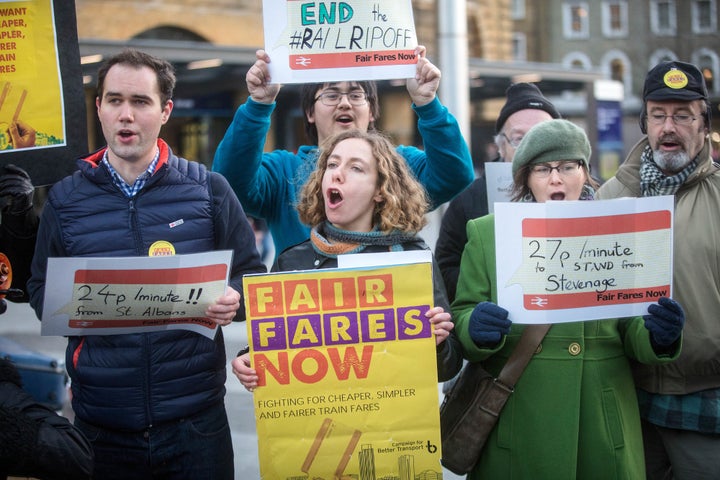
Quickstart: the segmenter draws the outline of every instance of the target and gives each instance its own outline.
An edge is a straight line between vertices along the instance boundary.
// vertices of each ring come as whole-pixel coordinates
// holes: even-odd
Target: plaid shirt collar
[[[138,177],[132,185],[129,185],[117,172],[112,166],[108,160],[107,155],[107,148],[103,155],[101,163],[107,167],[110,173],[114,183],[128,198],[132,198],[142,189],[149,179],[154,173],[157,167],[159,161],[160,153],[159,149],[156,149],[155,156],[145,172]]]

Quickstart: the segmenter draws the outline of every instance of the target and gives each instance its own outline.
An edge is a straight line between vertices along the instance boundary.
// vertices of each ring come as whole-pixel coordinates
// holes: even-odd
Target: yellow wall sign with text
[[[20,124],[37,131],[34,145],[20,148],[48,147],[65,144],[65,131],[63,117],[63,100],[52,0],[0,1],[0,153],[9,152],[15,149],[8,131],[11,124]]]
[[[432,268],[430,262],[396,266],[318,270],[245,276],[244,293],[252,365],[259,375],[259,387],[253,392],[258,441],[261,478],[268,479],[415,478],[423,472],[441,474],[439,415],[435,343],[431,325],[424,314],[433,304]]]

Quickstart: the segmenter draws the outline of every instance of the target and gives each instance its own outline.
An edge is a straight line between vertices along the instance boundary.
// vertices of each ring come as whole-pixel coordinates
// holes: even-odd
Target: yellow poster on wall
[[[55,31],[53,4],[51,0],[0,0],[0,154],[22,149],[43,148],[66,145],[61,77]]]
[[[317,270],[245,276],[244,293],[252,365],[259,375],[259,387],[253,392],[261,477],[265,479],[361,479],[388,478],[413,479],[422,474],[441,475],[439,414],[435,344],[431,324],[424,314],[433,304],[432,268],[430,262],[395,266]]]

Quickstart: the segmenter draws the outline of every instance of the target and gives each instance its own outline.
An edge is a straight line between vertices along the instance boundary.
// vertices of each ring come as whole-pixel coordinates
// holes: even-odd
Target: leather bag
[[[446,468],[456,474],[466,474],[470,472],[479,459],[482,450],[497,422],[501,411],[523,371],[550,327],[549,324],[526,326],[516,347],[497,378],[492,375],[483,368],[481,362],[471,362],[464,367],[451,389],[446,395],[440,408],[441,437],[442,451],[441,463]]]

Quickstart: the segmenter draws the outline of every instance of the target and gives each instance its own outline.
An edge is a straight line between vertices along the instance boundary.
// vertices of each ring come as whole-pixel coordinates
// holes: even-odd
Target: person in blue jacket
[[[241,307],[242,275],[267,271],[256,250],[254,233],[235,194],[222,176],[208,171],[201,164],[176,157],[158,134],[171,115],[175,76],[171,63],[130,48],[107,60],[99,70],[96,105],[107,146],[78,160],[78,170],[52,186],[42,213],[28,287],[31,305],[41,320],[47,283],[48,257],[119,257],[152,255],[161,243],[178,255],[223,250],[233,250],[228,289],[205,310],[205,317],[218,326],[214,339],[184,329],[110,335],[69,336],[65,364],[71,380],[74,421],[92,444],[95,457],[94,478],[106,480],[163,478],[184,479],[234,479],[232,440],[225,408],[226,354],[221,327],[245,318]],[[148,300],[140,310],[158,305]]]
[[[263,152],[272,114],[281,85],[272,83],[268,67],[270,59],[265,51],[257,50],[257,60],[246,75],[249,98],[238,109],[216,151],[212,168],[226,177],[249,215],[265,219],[268,223],[277,254],[309,237],[309,228],[301,223],[295,208],[300,190],[315,166],[319,144],[334,133],[349,129],[373,130],[380,114],[375,82],[332,82],[303,85],[302,108],[305,115],[306,131],[311,144],[300,146],[297,153],[283,150]],[[470,153],[456,120],[440,102],[436,95],[441,75],[441,71],[425,57],[425,46],[418,46],[415,53],[418,57],[416,76],[407,80],[407,89],[413,102],[413,109],[418,116],[418,129],[424,143],[424,151],[412,146],[398,146],[397,150],[406,160],[411,170],[429,194],[432,209],[450,200],[472,182],[474,174]]]

